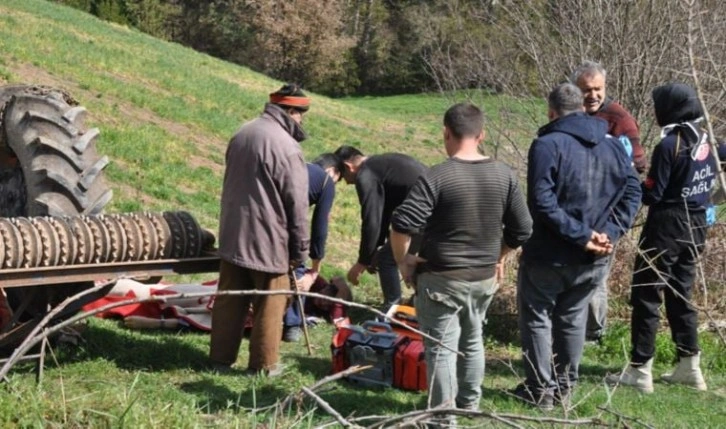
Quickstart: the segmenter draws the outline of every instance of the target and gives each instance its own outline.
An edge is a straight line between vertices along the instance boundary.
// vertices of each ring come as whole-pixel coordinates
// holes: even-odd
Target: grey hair
[[[550,93],[548,97],[548,102],[549,108],[553,110],[560,117],[573,113],[583,111],[583,107],[584,99],[581,90],[575,85],[571,83],[563,83],[556,86]]]
[[[594,61],[586,60],[575,69],[572,73],[570,78],[570,82],[577,84],[578,80],[583,76],[592,76],[596,74],[601,74],[606,81],[607,77],[607,73],[604,67],[599,63]]]

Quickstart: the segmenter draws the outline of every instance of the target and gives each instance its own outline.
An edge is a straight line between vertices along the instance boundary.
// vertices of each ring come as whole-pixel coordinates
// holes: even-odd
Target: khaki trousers
[[[251,303],[254,311],[254,323],[250,340],[248,368],[258,371],[271,368],[279,361],[279,349],[282,333],[282,319],[290,298],[286,295],[255,296],[217,296],[213,302],[210,358],[213,362],[231,366],[237,358],[244,331],[244,326]],[[251,290],[291,290],[290,281],[287,274],[266,273],[240,267],[222,260],[220,264],[218,291]]]

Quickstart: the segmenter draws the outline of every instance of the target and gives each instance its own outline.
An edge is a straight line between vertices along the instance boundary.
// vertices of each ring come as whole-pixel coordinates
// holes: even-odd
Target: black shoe
[[[515,389],[509,391],[509,393],[518,399],[532,406],[537,407],[542,410],[547,411],[554,409],[554,398],[553,394],[546,391],[536,392],[541,389],[528,388],[530,387],[523,383],[518,385]]]
[[[284,328],[283,336],[282,340],[285,342],[299,342],[303,334],[302,328],[298,326],[293,326]]]
[[[585,344],[588,345],[602,345],[603,338],[602,334],[598,333],[588,333],[587,335],[586,333]]]

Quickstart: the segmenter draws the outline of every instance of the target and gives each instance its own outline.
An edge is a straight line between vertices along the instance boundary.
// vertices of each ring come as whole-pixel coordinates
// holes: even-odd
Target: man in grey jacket
[[[309,239],[307,215],[308,209],[308,180],[307,169],[299,143],[306,137],[302,127],[302,116],[309,109],[310,100],[297,85],[289,84],[272,94],[261,116],[243,125],[229,143],[226,154],[226,167],[222,189],[219,240],[220,271],[218,291],[243,290],[262,290],[269,291],[290,289],[289,271],[307,258]],[[282,371],[279,362],[279,348],[282,332],[281,321],[289,299],[284,295],[253,296],[218,296],[213,305],[210,359],[216,370],[225,371],[236,361],[250,304],[254,307],[254,324],[250,338],[248,372],[276,375]]]

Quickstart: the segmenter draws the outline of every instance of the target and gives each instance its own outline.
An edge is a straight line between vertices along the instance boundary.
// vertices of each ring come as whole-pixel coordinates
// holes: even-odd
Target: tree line
[[[432,89],[433,83],[424,66],[425,36],[419,29],[427,8],[439,2],[426,0],[295,0],[287,1],[263,0],[55,0],[110,21],[131,26],[156,37],[182,44],[222,59],[246,66],[254,70],[284,81],[294,81],[313,91],[333,96],[356,94],[387,94],[419,92]]]
[[[543,97],[555,84],[564,81],[577,65],[587,59],[601,62],[608,71],[608,94],[619,100],[644,125],[651,114],[650,90],[659,83],[677,80],[693,84],[698,77],[717,131],[723,131],[726,93],[726,31],[726,2],[711,0],[246,0],[56,0],[105,19],[137,28],[145,32],[239,64],[281,80],[298,82],[306,89],[331,96],[409,93],[429,91],[456,92],[483,89],[507,94]]]

